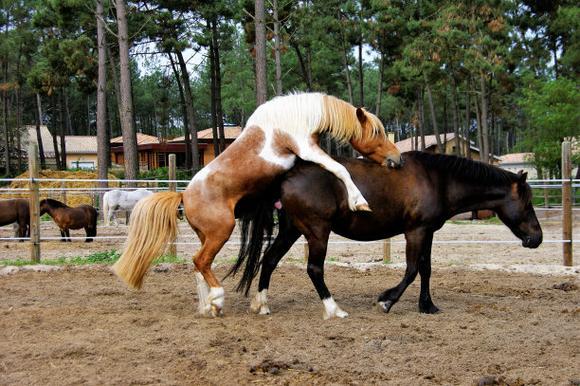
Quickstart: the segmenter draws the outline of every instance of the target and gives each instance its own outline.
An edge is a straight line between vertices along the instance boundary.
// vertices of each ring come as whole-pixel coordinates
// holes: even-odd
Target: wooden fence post
[[[39,175],[38,164],[38,144],[31,142],[28,149],[29,169],[29,176],[30,180],[29,185],[30,192],[29,196],[30,218],[30,236],[31,258],[33,262],[40,262],[40,219],[39,196],[39,184],[38,179]]]
[[[385,239],[383,243],[383,263],[386,264],[390,263],[391,261],[391,238],[387,238],[389,239]]]
[[[177,189],[177,183],[175,182],[176,178],[176,154],[169,154],[168,161],[168,179],[172,181],[168,185],[169,191],[175,192]],[[177,256],[177,248],[174,240],[171,244],[169,248],[169,254],[173,256]]]
[[[309,253],[309,246],[307,241],[305,240],[304,244],[303,245],[304,259],[305,263],[308,263]]]
[[[168,171],[168,179],[171,180],[175,181],[176,179],[176,155],[174,154],[169,154]],[[174,191],[175,193],[177,185],[176,182],[169,182],[169,191]]]
[[[563,264],[566,266],[573,266],[572,237],[572,225],[571,178],[571,143],[565,140],[562,144],[562,226],[562,232],[563,240],[568,240],[563,242]]]

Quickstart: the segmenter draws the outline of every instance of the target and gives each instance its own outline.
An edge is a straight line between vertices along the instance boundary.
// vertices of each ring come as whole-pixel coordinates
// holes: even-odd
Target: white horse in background
[[[110,226],[112,219],[118,227],[118,222],[114,212],[117,210],[132,210],[139,200],[153,194],[151,191],[144,189],[139,189],[132,191],[115,190],[107,191],[103,196],[103,217],[105,222],[105,226]]]

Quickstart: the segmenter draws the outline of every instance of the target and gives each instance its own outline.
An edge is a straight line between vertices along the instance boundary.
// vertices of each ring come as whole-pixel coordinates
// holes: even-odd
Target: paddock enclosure
[[[105,227],[100,221],[95,243],[84,243],[84,231],[71,231],[72,243],[59,243],[59,230],[52,221],[40,221],[41,265],[7,268],[6,260],[30,260],[30,241],[16,242],[12,226],[0,227],[0,319],[0,384],[305,384],[387,384],[440,385],[501,384],[506,385],[551,384],[559,385],[580,384],[580,272],[578,243],[572,243],[576,266],[562,266],[562,218],[560,207],[536,207],[544,233],[544,242],[538,249],[525,249],[506,226],[495,221],[450,221],[435,235],[432,255],[433,271],[431,288],[434,302],[443,312],[428,316],[417,313],[418,278],[388,315],[380,312],[374,304],[379,293],[399,282],[405,268],[405,241],[401,235],[390,240],[390,263],[384,264],[384,242],[358,243],[332,234],[326,261],[326,280],[337,302],[350,316],[346,319],[322,321],[322,305],[305,271],[303,239],[293,247],[273,276],[268,298],[273,314],[263,317],[249,312],[250,299],[234,292],[236,278],[224,280],[226,295],[225,318],[209,319],[197,315],[197,297],[191,257],[200,244],[186,221],[180,221],[180,233],[176,243],[177,263],[153,265],[141,292],[129,291],[106,265],[80,266],[48,266],[41,263],[60,258],[90,257],[98,252],[121,251],[127,232],[127,225]],[[236,231],[215,260],[218,277],[223,277],[237,255],[239,235]],[[46,190],[44,194],[59,198],[64,192]],[[560,191],[546,183],[545,191],[557,195]],[[571,239],[579,240],[580,229],[576,226]],[[573,207],[574,224],[578,224],[578,207]],[[86,192],[69,190],[67,197]],[[101,191],[92,188],[94,197]]]

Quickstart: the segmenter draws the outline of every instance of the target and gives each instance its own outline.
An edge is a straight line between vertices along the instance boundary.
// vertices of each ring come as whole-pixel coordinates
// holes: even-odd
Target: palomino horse
[[[109,226],[113,220],[116,226],[118,224],[115,213],[116,210],[132,210],[138,201],[143,198],[154,194],[150,191],[145,189],[139,189],[132,191],[126,191],[114,189],[106,192],[103,196],[103,215],[105,226]]]
[[[87,236],[85,242],[92,242],[97,233],[97,223],[98,215],[96,209],[89,205],[83,205],[72,208],[61,202],[53,199],[43,199],[40,203],[40,213],[41,217],[45,213],[49,214],[60,229],[61,237],[61,241],[71,241],[69,229],[74,230],[84,228]]]
[[[318,147],[318,136],[325,132],[341,141],[349,141],[355,149],[381,165],[399,166],[401,161],[399,150],[387,139],[383,126],[376,116],[331,96],[313,93],[290,95],[276,98],[262,105],[252,114],[241,136],[221,154],[194,177],[184,192],[168,192],[158,193],[140,201],[134,209],[125,250],[118,262],[112,268],[131,287],[140,288],[145,274],[153,259],[161,254],[169,241],[175,240],[177,229],[176,213],[179,205],[183,201],[186,218],[199,237],[203,246],[194,257],[200,313],[216,316],[221,314],[224,302],[224,290],[211,269],[214,258],[229,238],[234,228],[236,204],[243,198],[263,192],[278,177],[293,166],[297,157],[317,163],[337,176],[343,181],[349,194],[348,205],[350,209],[369,210],[368,204],[353,182],[345,168],[331,158]]]
[[[346,168],[373,208],[373,212],[351,212],[348,207],[344,186],[330,174],[312,163],[300,163],[285,176],[277,193],[256,203],[255,212],[242,219],[242,252],[230,273],[234,273],[244,266],[244,273],[238,288],[247,292],[256,273],[262,267],[257,294],[251,304],[253,311],[260,314],[270,314],[267,293],[272,273],[280,260],[302,234],[308,242],[308,258],[307,271],[324,305],[323,318],[346,317],[347,313],[336,304],[324,282],[323,264],[326,256],[329,235],[331,231],[348,238],[363,241],[378,240],[404,233],[406,240],[406,270],[403,280],[395,287],[385,291],[378,297],[378,304],[384,312],[388,312],[419,273],[421,277],[419,311],[423,313],[435,313],[439,310],[432,302],[430,293],[431,249],[434,232],[440,229],[447,220],[456,214],[482,209],[494,210],[504,224],[521,240],[524,247],[535,248],[542,243],[542,232],[531,202],[531,190],[526,181],[526,174],[516,174],[485,164],[457,157],[419,152],[403,153],[405,167],[399,170],[389,170],[361,160],[345,159],[339,161]],[[282,209],[279,215],[279,232],[275,240],[266,249],[260,262],[264,232],[271,233],[274,202],[280,197]],[[248,241],[248,229],[253,230]]]
[[[18,226],[18,230],[17,237],[22,238],[29,237],[30,233],[30,222],[29,201],[26,199],[9,199],[7,200],[0,200],[0,226],[16,223]]]

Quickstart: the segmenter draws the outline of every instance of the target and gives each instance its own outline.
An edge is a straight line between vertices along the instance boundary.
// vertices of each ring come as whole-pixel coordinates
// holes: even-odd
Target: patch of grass
[[[119,251],[113,250],[94,253],[87,256],[66,257],[62,257],[55,259],[51,259],[41,260],[40,264],[57,266],[76,265],[74,266],[99,264],[106,265],[111,265],[117,261],[121,254]],[[0,260],[0,266],[23,266],[37,264],[29,260],[17,259],[11,259],[9,260]],[[182,263],[186,261],[178,256],[169,255],[165,255],[153,261],[153,265],[164,263]]]
[[[481,225],[499,225],[503,224],[501,220],[496,216],[487,219],[475,220],[448,220],[447,223],[448,223],[456,225],[474,225],[472,224]]]

